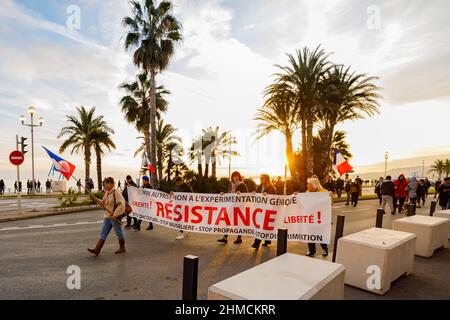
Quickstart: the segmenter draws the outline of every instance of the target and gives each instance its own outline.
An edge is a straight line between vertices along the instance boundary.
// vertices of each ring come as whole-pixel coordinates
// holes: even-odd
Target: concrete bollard
[[[338,241],[343,235],[344,226],[345,220],[345,216],[341,215],[338,215],[337,217],[337,221],[336,228],[334,244],[333,253],[332,262],[335,262],[336,261],[337,249]]]
[[[383,217],[384,213],[385,213],[383,209],[379,208],[377,211],[376,222],[376,228],[382,228],[383,221]]]
[[[414,216],[416,213],[416,206],[415,202],[414,204],[409,203],[411,204],[408,205],[408,209],[407,216]]]
[[[277,256],[280,256],[286,253],[287,253],[287,240],[288,230],[286,229],[278,229],[277,240]]]
[[[182,300],[197,300],[198,278],[198,267],[199,257],[190,255],[184,257],[183,268],[183,281],[182,296]]]
[[[430,216],[433,216],[436,209],[437,203],[438,202],[434,200],[431,202],[430,209]]]

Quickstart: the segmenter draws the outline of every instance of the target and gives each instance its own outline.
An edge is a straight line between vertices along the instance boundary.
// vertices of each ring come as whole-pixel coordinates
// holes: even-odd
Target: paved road
[[[128,253],[121,255],[114,254],[117,244],[114,235],[110,236],[101,255],[97,258],[93,257],[86,251],[86,247],[94,245],[99,231],[102,215],[99,210],[81,213],[48,217],[0,224],[0,239],[2,246],[0,257],[0,299],[180,299],[182,280],[182,257],[188,254],[200,256],[199,275],[199,298],[205,300],[208,286],[274,257],[276,253],[276,246],[261,249],[257,252],[250,248],[253,239],[245,238],[242,245],[221,245],[216,242],[217,236],[200,234],[189,234],[183,242],[174,240],[178,232],[158,226],[152,231],[126,231]],[[414,274],[396,281],[386,296],[380,297],[358,289],[346,286],[345,299],[450,299],[450,250],[439,250],[432,259],[415,258]],[[334,205],[333,216],[335,221],[337,213],[346,215],[345,235],[374,226],[377,205],[377,201],[363,201],[358,208],[349,208],[342,204]],[[81,268],[81,290],[67,290],[66,285],[66,268],[74,264]],[[304,255],[307,249],[305,244],[297,243],[289,243],[288,251]],[[392,215],[385,215],[384,228],[390,228],[392,223]],[[425,215],[428,208],[418,210]]]
[[[51,207],[54,207],[60,204],[59,198],[47,197],[43,198],[22,198],[21,201],[22,209],[25,211],[30,211],[34,209],[40,211],[45,210]],[[5,212],[16,211],[18,207],[17,206],[17,198],[4,198],[0,200],[0,212]]]

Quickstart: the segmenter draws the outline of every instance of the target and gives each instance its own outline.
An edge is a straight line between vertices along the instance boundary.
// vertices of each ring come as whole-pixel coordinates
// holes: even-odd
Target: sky
[[[421,1],[417,0],[380,1],[345,0],[174,0],[174,13],[183,25],[184,41],[178,47],[168,70],[156,80],[171,90],[169,111],[163,118],[175,127],[187,147],[202,128],[219,126],[223,130],[231,130],[238,142],[235,148],[241,155],[231,161],[233,170],[240,170],[247,176],[256,175],[262,171],[278,175],[284,171],[285,156],[283,136],[275,132],[262,140],[255,141],[254,134],[257,122],[253,120],[257,109],[263,105],[263,89],[272,82],[277,65],[287,65],[287,54],[306,46],[312,48],[320,45],[329,53],[332,62],[351,66],[354,71],[379,77],[377,84],[383,87],[380,114],[369,119],[343,123],[338,127],[346,132],[353,156],[350,161],[359,174],[384,168],[384,152],[389,151],[390,161],[412,160],[402,165],[419,166],[418,159],[427,157],[427,166],[437,157],[450,153],[449,125],[450,111],[450,25],[448,21],[450,2],[446,0]],[[132,157],[139,144],[138,134],[132,125],[125,122],[119,106],[120,98],[125,94],[117,88],[122,82],[134,80],[136,69],[131,62],[131,53],[124,50],[122,18],[131,13],[126,0],[0,0],[0,153],[0,178],[15,179],[15,168],[9,164],[8,155],[15,147],[15,135],[30,137],[29,128],[21,126],[18,119],[31,104],[45,120],[44,126],[35,130],[36,177],[46,178],[51,164],[40,145],[57,152],[62,140],[56,137],[66,122],[66,115],[74,113],[77,106],[95,107],[115,131],[114,140],[118,148],[104,157],[103,174],[121,177],[129,173],[137,176],[140,160]],[[77,166],[76,175],[84,176],[83,157],[65,152],[62,156]],[[22,177],[31,177],[31,157],[29,152],[22,168]],[[228,175],[228,161],[219,163],[219,175]],[[295,133],[294,148],[300,147],[300,132]],[[92,177],[96,177],[94,160],[91,166]]]

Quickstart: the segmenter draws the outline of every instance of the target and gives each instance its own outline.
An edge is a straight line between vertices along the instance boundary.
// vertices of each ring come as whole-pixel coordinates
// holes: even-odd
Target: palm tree
[[[442,176],[445,171],[445,167],[446,163],[444,160],[435,160],[435,162],[430,167],[430,171],[428,172],[433,172],[437,173],[440,181],[442,177]]]
[[[319,177],[320,179],[324,179],[330,172],[330,167],[325,171],[323,167],[322,157],[323,144],[328,143],[325,139],[328,139],[325,129],[320,129],[316,137],[314,137],[314,172],[326,172]],[[338,130],[334,132],[331,145],[332,150],[338,150],[346,159],[350,159],[352,156],[349,145],[346,141],[346,132]],[[332,163],[332,154],[327,154],[327,163]]]
[[[325,73],[323,79],[319,85],[320,89],[320,102],[321,106],[318,110],[318,118],[323,126],[323,133],[324,137],[322,147],[321,168],[322,172],[316,172],[319,176],[324,177],[327,175],[331,165],[330,158],[334,133],[336,125],[345,121],[361,119],[367,116],[372,116],[380,111],[378,101],[381,97],[377,92],[381,89],[371,82],[379,78],[373,77],[369,77],[364,74],[356,74],[349,69],[341,66],[334,66]]]
[[[158,175],[162,181],[163,173],[163,167],[164,163],[168,161],[170,162],[173,160],[168,158],[173,156],[171,155],[182,148],[181,142],[182,142],[181,138],[173,134],[177,131],[173,126],[169,124],[165,124],[161,118],[158,122],[156,135],[157,147],[157,163]]]
[[[198,169],[200,178],[202,175],[202,163],[204,159],[205,167],[203,176],[208,178],[210,164],[212,164],[212,177],[216,177],[216,172],[217,162],[224,158],[228,158],[239,155],[235,150],[231,150],[231,145],[236,144],[237,143],[236,138],[231,136],[231,132],[227,131],[220,133],[218,127],[215,128],[209,127],[202,130],[202,134],[194,140],[190,150],[189,156],[191,163],[197,160]]]
[[[296,50],[296,58],[292,55],[288,54],[289,66],[276,66],[282,71],[276,75],[278,79],[278,83],[285,83],[294,89],[300,106],[298,116],[305,128],[306,138],[306,149],[303,144],[303,158],[305,162],[305,171],[308,176],[313,174],[313,168],[314,164],[313,155],[314,141],[313,130],[317,112],[320,107],[320,83],[330,67],[328,60],[329,55],[319,46],[312,51],[306,47],[301,50]]]
[[[450,160],[448,159],[447,158],[444,165],[445,171],[445,175],[446,177],[450,176]]]
[[[167,177],[167,181],[171,181],[171,177],[172,169],[176,170],[175,171],[175,175],[178,176],[180,172],[185,172],[189,170],[189,169],[182,159],[183,153],[184,155],[184,150],[182,146],[177,140],[166,145],[166,149],[168,154],[168,157],[166,169]]]
[[[181,26],[177,19],[172,15],[173,6],[170,1],[164,0],[157,5],[154,0],[147,0],[143,1],[130,1],[131,10],[133,14],[132,17],[125,17],[122,22],[123,26],[127,28],[127,32],[124,45],[126,49],[134,48],[133,63],[148,73],[150,77],[149,100],[150,111],[151,147],[148,151],[152,163],[156,163],[156,75],[166,69],[175,51],[175,44],[182,40],[181,30]],[[157,186],[157,175],[151,175],[151,183]]]
[[[108,128],[105,121],[103,120],[103,116],[95,117],[95,107],[93,107],[89,110],[87,110],[82,106],[77,108],[78,117],[70,115],[65,117],[69,123],[69,125],[62,128],[58,136],[60,138],[67,136],[69,137],[64,141],[60,147],[60,152],[63,153],[67,148],[72,147],[71,154],[81,152],[84,154],[85,170],[85,181],[88,181],[90,177],[91,151],[93,144],[93,132],[99,128]]]
[[[181,157],[183,152],[183,148],[181,142],[181,138],[173,134],[177,131],[172,125],[168,124],[164,124],[164,122],[161,118],[158,122],[157,131],[157,161],[156,166],[160,180],[162,180],[164,167],[172,166],[176,163],[182,161]],[[139,148],[135,151],[134,156],[135,158],[138,154],[143,153],[143,157],[147,157],[145,139],[144,137],[138,137],[138,139],[143,139],[144,141]]]
[[[298,112],[298,107],[295,102],[295,98],[292,94],[286,87],[276,84],[268,87],[265,92],[266,100],[263,108],[259,109],[255,118],[255,120],[259,122],[257,126],[256,137],[257,140],[269,134],[273,131],[279,131],[284,135],[286,143],[286,158],[288,162],[291,174],[291,176],[295,178],[295,171],[293,153],[293,144],[292,139],[295,132],[298,128],[299,120],[297,116]]]
[[[92,134],[93,145],[96,155],[97,174],[98,186],[98,190],[102,190],[102,156],[104,153],[103,147],[106,147],[108,151],[117,148],[111,138],[111,134],[114,134],[114,130],[105,125],[106,126],[96,128]]]
[[[147,72],[143,72],[137,76],[136,81],[121,84],[120,88],[126,91],[127,95],[121,99],[120,104],[126,120],[130,123],[134,123],[137,130],[144,135],[144,142],[147,155],[151,154],[151,141],[150,124],[151,120],[150,113],[150,107],[151,85]],[[159,86],[156,90],[156,115],[157,119],[161,119],[161,114],[167,111],[168,107],[168,103],[163,96],[170,94],[170,91],[163,86]],[[152,162],[154,165],[156,162]]]

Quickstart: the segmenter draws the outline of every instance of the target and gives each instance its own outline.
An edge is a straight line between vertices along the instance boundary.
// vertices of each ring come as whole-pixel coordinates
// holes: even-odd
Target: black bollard
[[[376,223],[376,228],[382,228],[383,220],[384,210],[380,208],[380,209],[377,210]]]
[[[277,256],[280,256],[286,253],[287,253],[287,240],[288,230],[286,229],[278,229],[277,240]]]
[[[198,276],[198,266],[199,258],[193,255],[189,255],[184,257],[183,268],[183,281],[182,296],[182,300],[197,300]]]
[[[431,202],[430,209],[430,216],[433,216],[436,209],[437,203],[438,202],[434,200]]]
[[[415,204],[410,203],[408,206],[408,209],[407,216],[414,216],[416,213],[416,204],[414,203]]]
[[[337,249],[338,241],[343,235],[344,226],[345,220],[345,216],[341,215],[338,215],[337,217],[337,221],[336,228],[334,244],[333,253],[332,262],[335,262],[336,260]]]

